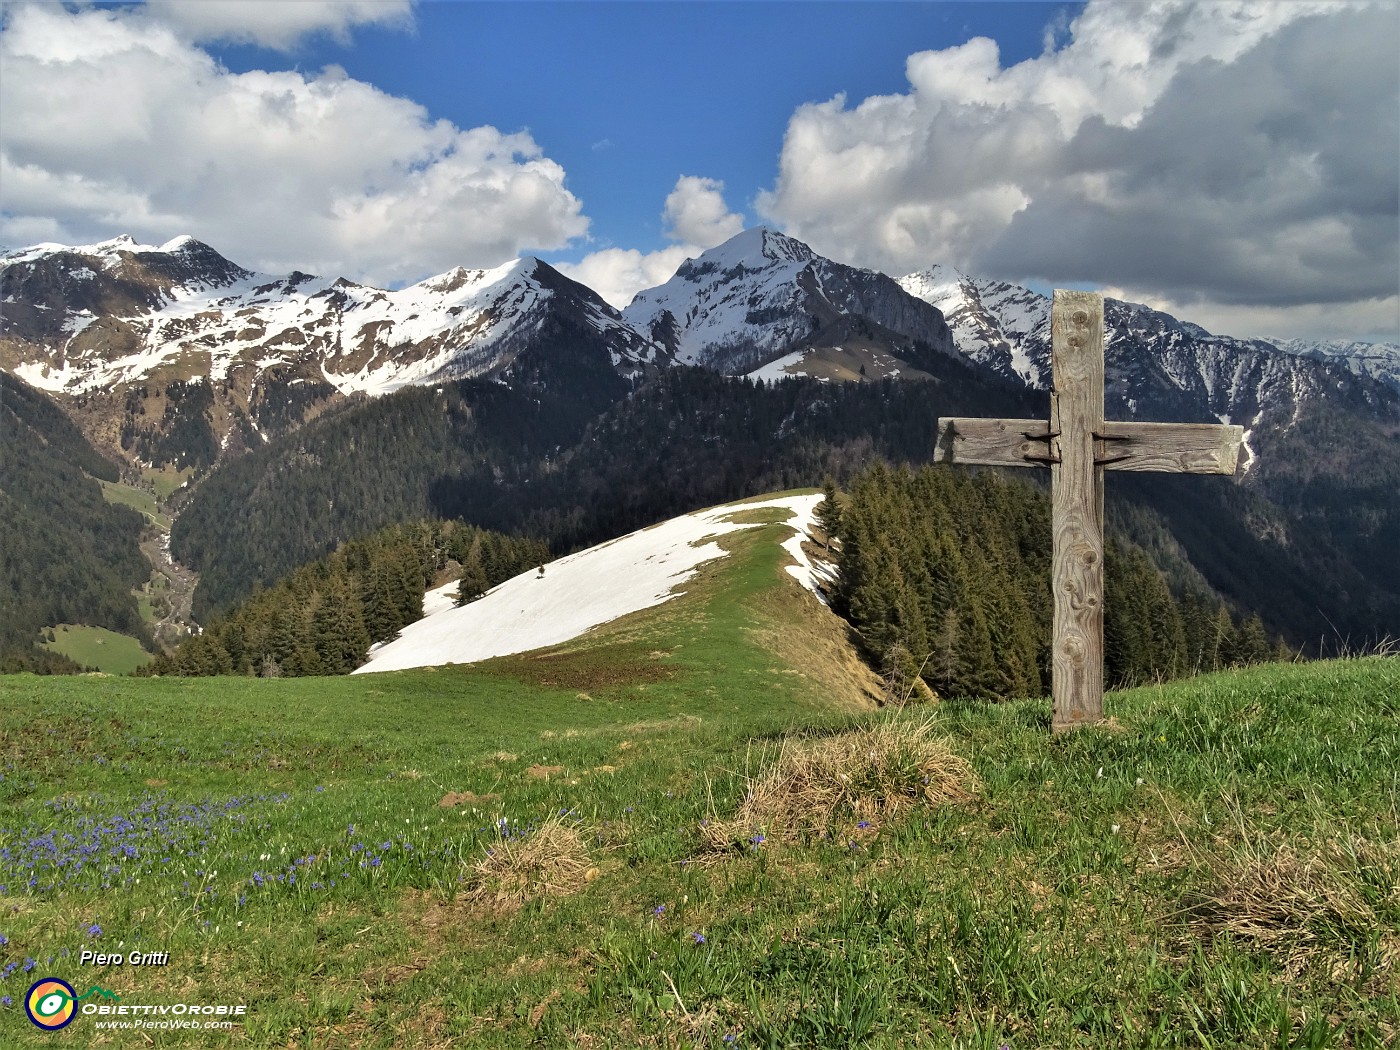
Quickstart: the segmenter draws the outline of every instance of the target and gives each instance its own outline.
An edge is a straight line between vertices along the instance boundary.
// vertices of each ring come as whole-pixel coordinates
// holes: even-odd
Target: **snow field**
[[[688,514],[546,564],[543,575],[531,570],[501,584],[476,601],[458,608],[451,602],[456,582],[429,592],[424,600],[425,617],[403,629],[398,638],[372,650],[368,662],[356,670],[357,674],[475,661],[538,649],[568,641],[619,617],[669,601],[701,565],[726,555],[716,538],[754,526],[732,522],[733,516],[755,509],[775,507],[787,509],[793,535],[781,545],[797,562],[786,569],[800,583],[817,594],[818,580],[827,578],[800,548],[822,497],[820,493],[723,506]]]

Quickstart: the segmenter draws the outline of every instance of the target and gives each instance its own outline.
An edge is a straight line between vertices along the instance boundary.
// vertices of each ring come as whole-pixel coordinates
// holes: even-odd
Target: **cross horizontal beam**
[[[1236,425],[1128,422],[1104,422],[1094,430],[1094,465],[1112,471],[1142,471],[1234,475],[1243,443],[1243,427]],[[1000,466],[1050,466],[1060,461],[1058,438],[1046,420],[948,417],[938,419],[937,461],[957,464]]]

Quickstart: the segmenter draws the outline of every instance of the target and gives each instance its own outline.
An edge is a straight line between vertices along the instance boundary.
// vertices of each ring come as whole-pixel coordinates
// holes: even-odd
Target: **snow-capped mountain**
[[[1389,343],[1371,343],[1338,340],[1328,341],[1293,339],[1286,340],[1270,339],[1271,343],[1286,352],[1317,360],[1334,360],[1342,362],[1355,373],[1382,381],[1400,391],[1400,345]]]
[[[1235,422],[1246,427],[1246,455],[1251,461],[1256,451],[1250,440],[1260,426],[1286,431],[1304,410],[1324,401],[1340,402],[1349,408],[1391,419],[1395,412],[1395,400],[1337,360],[1302,356],[1265,341],[1214,335],[1199,326],[1145,306],[1105,298],[1105,384],[1108,415],[1125,419]],[[1052,386],[1050,313],[1053,300],[1024,287],[971,277],[943,265],[900,278],[900,286],[944,313],[958,347],[969,359],[1041,390]]]
[[[309,366],[305,378],[320,378],[342,393],[384,393],[405,385],[492,374],[508,366],[551,309],[564,308],[611,343],[615,365],[626,368],[650,357],[652,349],[599,297],[536,259],[527,257],[490,270],[456,269],[395,292],[298,272],[278,277],[245,271],[195,239],[184,236],[159,247],[140,245],[127,238],[76,248],[48,244],[0,256],[0,342],[12,355],[27,350],[11,369],[31,384],[50,391],[80,395],[142,380],[160,372],[225,382],[235,370],[251,370],[254,376],[278,366]]]
[[[802,348],[836,347],[853,338],[872,340],[897,357],[924,368],[937,356],[955,352],[941,314],[906,294],[889,277],[873,271],[854,268],[821,257],[800,241],[765,228],[746,231],[684,263],[664,285],[640,292],[623,312],[623,318],[666,350],[677,362],[704,366],[733,376],[748,373]],[[851,319],[864,321],[864,331],[853,332]]]
[[[86,246],[42,245],[0,254],[0,368],[59,397],[96,442],[141,463],[196,468],[295,428],[337,400],[454,379],[484,377],[525,384],[602,383],[617,396],[621,377],[674,363],[769,380],[802,373],[825,379],[920,377],[984,384],[996,377],[1041,390],[1050,386],[1049,299],[1023,287],[974,277],[940,266],[896,280],[829,260],[794,238],[757,227],[684,263],[667,283],[640,293],[623,313],[539,260],[526,257],[486,271],[460,268],[395,291],[297,272],[282,277],[252,273],[189,236],[151,247],[126,237]],[[1108,409],[1117,418],[1237,422],[1248,428],[1251,457],[1260,449],[1256,434],[1285,431],[1312,406],[1329,402],[1392,424],[1397,395],[1370,376],[1398,384],[1400,349],[1231,339],[1148,307],[1106,301]]]
[[[92,438],[146,464],[208,467],[224,451],[248,446],[296,426],[331,402],[356,393],[379,395],[410,385],[477,377],[502,378],[585,372],[613,378],[633,372],[655,356],[655,347],[597,295],[535,258],[522,258],[487,271],[459,268],[394,292],[299,272],[279,277],[247,271],[193,238],[181,237],[160,246],[141,245],[125,237],[82,247],[47,244],[0,254],[0,366],[40,389],[63,396]]]

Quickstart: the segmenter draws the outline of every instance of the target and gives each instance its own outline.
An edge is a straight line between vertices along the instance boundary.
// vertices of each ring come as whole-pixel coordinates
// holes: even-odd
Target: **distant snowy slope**
[[[1286,352],[1270,342],[1215,335],[1195,324],[1139,304],[1105,298],[1105,377],[1109,418],[1236,422],[1250,428],[1291,427],[1304,403],[1326,399],[1347,403],[1366,413],[1390,413],[1389,403],[1355,365],[1356,345],[1330,355],[1321,344],[1293,345]],[[1009,378],[1015,378],[1034,388],[1048,389],[1052,382],[1050,316],[1052,299],[1024,287],[965,275],[949,267],[939,265],[898,279],[905,291],[937,307],[946,317],[957,348],[969,358]],[[1343,371],[1343,362],[1361,377],[1357,380]]]
[[[509,580],[468,605],[454,607],[447,596],[456,588],[455,582],[428,594],[424,602],[428,616],[404,629],[397,639],[376,649],[356,674],[456,663],[467,663],[559,644],[627,614],[664,603],[680,593],[677,588],[692,577],[700,565],[726,555],[716,538],[753,526],[733,522],[734,515],[774,506],[789,510],[793,536],[782,545],[797,561],[787,569],[803,585],[816,592],[819,572],[801,550],[801,539],[813,525],[813,513],[823,496],[812,493],[723,506],[685,515],[552,562],[541,575],[532,571]]]
[[[1388,343],[1370,343],[1336,340],[1304,340],[1298,339],[1280,340],[1274,339],[1273,344],[1289,353],[1317,360],[1339,360],[1355,373],[1377,379],[1400,391],[1400,344]]]
[[[0,368],[82,407],[88,427],[125,459],[147,467],[205,468],[294,429],[332,404],[351,396],[387,394],[404,387],[479,377],[586,398],[646,368],[659,350],[590,289],[529,256],[487,270],[459,268],[394,291],[298,272],[277,276],[246,271],[189,236],[151,247],[126,237],[83,247],[48,244],[0,253]]]

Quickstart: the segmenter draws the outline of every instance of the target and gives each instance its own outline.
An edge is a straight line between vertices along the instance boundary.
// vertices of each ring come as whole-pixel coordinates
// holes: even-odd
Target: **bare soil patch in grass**
[[[462,792],[448,792],[442,796],[438,804],[440,808],[452,808],[463,805],[472,805],[499,800],[501,796],[496,793],[479,794],[470,791]]]
[[[572,690],[587,693],[612,687],[665,682],[675,677],[675,669],[659,661],[661,657],[651,651],[615,646],[603,648],[585,648],[508,658],[502,662],[502,670],[516,680],[525,684]]]

